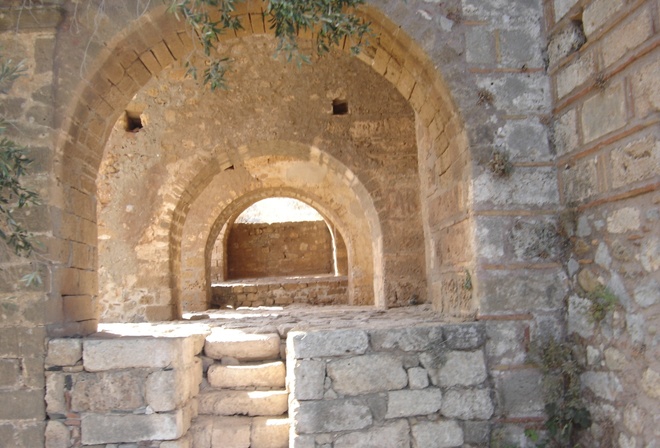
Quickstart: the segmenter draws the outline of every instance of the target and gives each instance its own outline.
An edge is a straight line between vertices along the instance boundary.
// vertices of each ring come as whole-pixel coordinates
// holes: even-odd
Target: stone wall
[[[658,121],[660,106],[660,53],[659,49],[660,11],[656,1],[556,0],[547,4],[550,39],[548,51],[555,106],[553,142],[556,150],[562,200],[573,213],[567,216],[572,233],[572,254],[566,265],[574,291],[568,303],[568,332],[579,345],[583,367],[582,384],[595,422],[584,438],[584,446],[652,447],[660,438],[657,412],[660,395],[660,339],[658,332],[660,297],[660,135]]]
[[[47,447],[113,446],[124,443],[151,442],[150,446],[175,448],[188,446],[189,440],[185,436],[197,411],[195,397],[198,393],[202,379],[202,361],[198,356],[204,345],[204,334],[177,337],[158,335],[137,337],[113,335],[104,335],[83,339],[50,339],[46,360],[46,410],[48,417],[45,433]]]
[[[283,279],[264,279],[254,282],[230,282],[212,285],[212,295],[211,308],[224,308],[228,306],[235,308],[243,306],[253,307],[262,306],[285,306],[295,304],[324,305],[333,305],[348,304],[347,285],[348,281],[346,276],[335,277],[326,276],[322,277],[315,277]]]
[[[327,274],[334,273],[333,248],[333,241],[325,221],[300,222],[263,224],[250,224],[236,223],[232,225],[227,242],[227,280],[249,278]]]

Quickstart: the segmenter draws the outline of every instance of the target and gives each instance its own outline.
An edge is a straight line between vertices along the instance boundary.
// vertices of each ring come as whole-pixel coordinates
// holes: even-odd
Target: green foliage
[[[592,302],[590,309],[590,315],[594,322],[599,323],[605,318],[608,312],[612,311],[615,306],[618,302],[618,299],[616,295],[604,285],[599,285],[597,288],[587,294],[587,298]]]
[[[308,63],[314,55],[321,56],[329,52],[332,47],[343,45],[346,39],[352,39],[351,52],[358,53],[370,32],[369,24],[355,14],[354,8],[364,3],[364,0],[271,0],[263,14],[278,40],[277,55],[283,53],[288,61],[295,60],[299,63]],[[231,63],[230,58],[216,58],[213,53],[222,34],[228,31],[234,32],[243,28],[240,19],[234,14],[238,4],[247,0],[170,0],[170,12],[183,19],[194,29],[202,45],[201,57],[207,67],[203,71],[202,78],[203,84],[210,86],[211,90],[227,88],[225,77]],[[300,49],[298,38],[303,33],[311,33],[314,46],[308,54]],[[189,73],[194,79],[198,79],[198,64],[189,61],[186,65]]]
[[[544,424],[545,433],[542,437],[538,431],[532,429],[526,431],[526,436],[540,448],[552,447],[557,448],[578,448],[577,440],[578,432],[590,427],[592,422],[590,412],[586,407],[581,397],[580,378],[581,369],[574,355],[570,344],[549,340],[542,346],[537,348],[532,356],[543,372],[543,391],[545,402],[546,420]]]
[[[465,273],[465,277],[463,285],[463,288],[466,290],[471,291],[473,287],[470,273],[466,268]]]
[[[32,161],[28,158],[24,147],[18,145],[13,141],[4,136],[8,123],[0,116],[0,241],[17,255],[26,257],[30,255],[34,248],[31,235],[15,215],[16,210],[38,203],[38,195],[23,184],[22,179],[26,174],[28,167]],[[16,79],[24,72],[21,64],[13,64],[11,60],[5,61],[0,60],[0,92],[5,93],[12,83]]]

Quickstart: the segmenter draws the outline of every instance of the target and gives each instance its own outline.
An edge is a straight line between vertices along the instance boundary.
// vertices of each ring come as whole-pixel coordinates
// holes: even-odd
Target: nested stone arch
[[[96,243],[94,203],[96,194],[94,183],[106,141],[115,121],[136,92],[165,67],[186,55],[192,44],[184,25],[167,14],[162,6],[152,8],[140,18],[129,22],[121,15],[113,16],[96,31],[102,46],[90,45],[83,57],[91,62],[86,78],[76,83],[81,56],[72,57],[69,63],[63,63],[59,73],[58,116],[67,117],[61,125],[60,153],[57,186],[63,194],[53,205],[61,210],[63,229],[85,229],[82,243],[94,248]],[[473,261],[472,219],[469,214],[471,167],[466,135],[462,120],[440,75],[423,51],[402,29],[374,7],[365,7],[363,12],[372,22],[374,30],[380,36],[360,58],[391,83],[411,105],[417,116],[417,139],[422,190],[422,207],[426,245],[429,289],[435,296],[456,294],[451,288],[453,283]],[[77,312],[77,319],[86,314],[91,326],[96,315],[93,298],[96,293],[94,265],[81,269],[63,259],[61,276],[78,280],[73,282],[62,282],[61,295],[90,295],[86,311]],[[258,20],[249,20],[260,16],[261,2],[248,2],[244,11],[238,11],[249,25],[245,33],[263,33]],[[62,62],[72,53],[78,54],[81,49],[75,45],[68,46],[72,38],[62,33],[57,58]],[[175,241],[176,230],[187,210],[185,200],[172,214],[170,240]],[[459,314],[474,309],[474,303],[447,301],[451,306],[439,307],[450,313]],[[447,240],[456,227],[462,243],[461,255],[456,258]],[[56,231],[56,236],[65,242],[75,240],[69,231]],[[175,244],[170,244],[170,263],[179,258]],[[173,270],[169,274],[169,285],[174,286],[179,280]],[[86,202],[91,205],[83,211],[74,203]],[[449,253],[450,257],[438,257],[443,252]],[[454,204],[444,208],[436,203]]]
[[[181,298],[182,309],[188,311],[206,309],[210,299],[210,259],[213,246],[226,224],[258,199],[280,195],[299,199],[318,210],[341,234],[348,252],[349,263],[352,267],[349,273],[349,296],[352,303],[386,305],[382,284],[382,233],[378,214],[366,189],[352,172],[331,156],[317,148],[294,142],[274,141],[256,143],[239,149],[233,160],[232,170],[220,172],[206,184],[205,191],[187,194],[186,198],[201,198],[197,204],[192,201],[177,206],[176,212],[186,213],[185,218],[175,218],[173,222],[178,224],[171,234],[173,260],[180,260],[181,266],[172,265],[172,273],[182,281],[176,287]],[[311,185],[304,176],[318,169],[323,170],[327,179],[319,179],[317,186]],[[283,175],[281,169],[301,170],[302,179]],[[252,180],[239,185],[231,179],[241,177],[245,179],[251,176]],[[277,163],[267,164],[264,159],[277,159]],[[232,185],[231,194],[227,195],[228,185]]]

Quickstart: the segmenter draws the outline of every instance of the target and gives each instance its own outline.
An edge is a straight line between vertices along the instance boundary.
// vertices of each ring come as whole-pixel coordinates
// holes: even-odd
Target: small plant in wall
[[[546,417],[542,431],[529,429],[524,433],[539,448],[579,448],[578,437],[580,431],[587,429],[591,426],[592,421],[590,413],[582,399],[581,393],[580,380],[581,369],[572,350],[573,345],[570,341],[560,342],[550,338],[532,351],[531,361],[539,366],[543,374],[542,392],[544,396]]]
[[[591,301],[590,316],[595,323],[599,323],[606,317],[608,313],[612,311],[618,302],[618,298],[610,289],[603,285],[599,285],[587,294],[587,298]]]
[[[503,150],[498,149],[493,152],[491,158],[488,163],[488,167],[493,174],[498,177],[508,177],[511,173],[513,169],[512,163],[510,161],[508,153]]]

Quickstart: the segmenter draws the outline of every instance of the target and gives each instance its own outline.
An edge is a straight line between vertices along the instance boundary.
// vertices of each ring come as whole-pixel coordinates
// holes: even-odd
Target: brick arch
[[[423,196],[422,201],[430,295],[447,296],[437,307],[450,314],[470,313],[476,306],[455,289],[457,280],[474,259],[472,220],[469,208],[471,165],[467,137],[461,117],[441,76],[420,47],[402,29],[374,7],[364,7],[361,12],[372,22],[374,31],[380,36],[359,58],[393,84],[415,111],[417,119],[417,138]],[[59,116],[71,117],[61,123],[60,158],[56,171],[62,194],[55,206],[61,210],[62,226],[56,226],[55,236],[64,242],[75,241],[74,233],[83,235],[81,243],[91,247],[96,245],[94,202],[96,193],[94,182],[103,154],[103,148],[116,119],[135,93],[166,66],[183,57],[191,49],[192,41],[181,36],[187,36],[184,24],[167,14],[163,6],[157,6],[127,26],[122,21],[114,24],[119,31],[111,35],[100,49],[90,52],[87,58],[93,61],[86,77],[67,93],[62,87]],[[62,259],[60,294],[64,296],[88,295],[89,301],[76,317],[64,315],[64,319],[83,324],[72,332],[87,332],[94,328],[96,315],[93,298],[97,290],[95,266],[91,265],[81,269]],[[237,11],[248,29],[224,38],[229,39],[245,34],[258,34],[269,31],[258,24],[260,2],[248,2],[243,10]],[[187,213],[190,202],[184,198],[171,215],[172,235]],[[175,237],[170,236],[170,261],[180,256],[180,250]],[[179,279],[170,274],[169,284],[174,287]],[[195,186],[182,194],[195,197]],[[461,256],[457,256],[456,241],[460,241]],[[60,79],[67,76],[66,70],[61,70]],[[196,179],[205,178],[197,172]]]

